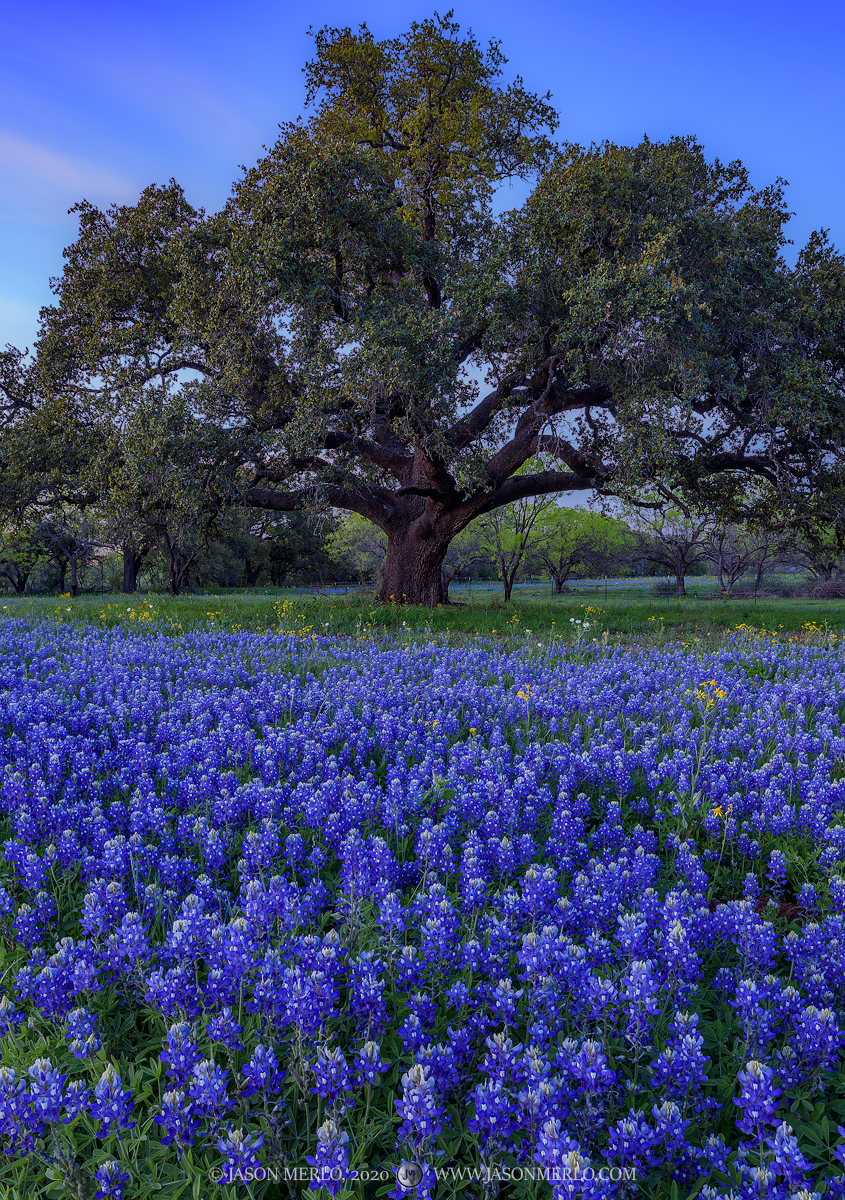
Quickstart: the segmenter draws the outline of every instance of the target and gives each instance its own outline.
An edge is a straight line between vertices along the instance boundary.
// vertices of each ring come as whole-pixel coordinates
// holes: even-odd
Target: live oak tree
[[[58,303],[43,312],[37,371],[39,404],[56,405],[83,431],[106,424],[121,431],[149,388],[177,393],[197,427],[195,477],[224,473],[231,502],[282,513],[314,505],[357,513],[388,538],[381,597],[432,603],[446,601],[442,567],[450,541],[476,518],[528,498],[574,491],[633,491],[643,483],[692,493],[717,473],[757,475],[795,498],[810,488],[817,470],[836,470],[841,422],[843,263],[821,234],[814,236],[791,270],[783,260],[785,209],[781,183],[753,192],[741,163],[710,163],[692,138],[623,147],[552,145],[556,117],[546,98],[499,82],[505,61],[496,43],[484,49],[448,17],[415,23],[404,36],[379,43],[366,29],[321,29],[306,73],[309,119],[284,127],[276,144],[236,185],[228,205],[212,217],[190,207],[176,183],[146,189],[137,205],[107,210],[79,204],[80,234],[55,285]],[[537,181],[525,205],[498,218],[493,212],[496,187],[514,176]],[[546,467],[523,470],[539,454]]]

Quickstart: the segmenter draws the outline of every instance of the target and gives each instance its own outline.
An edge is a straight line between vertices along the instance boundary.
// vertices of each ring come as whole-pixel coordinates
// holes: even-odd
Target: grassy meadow
[[[505,605],[500,588],[477,586],[470,592],[464,587],[452,589],[452,603],[436,608],[382,604],[373,593],[326,594],[302,589],[227,591],[171,597],[165,594],[103,595],[27,597],[4,597],[0,602],[0,616],[36,616],[103,627],[125,624],[135,629],[149,624],[177,633],[210,626],[230,630],[261,630],[277,628],[304,634],[360,636],[366,634],[436,635],[455,640],[477,636],[496,640],[528,637],[567,640],[604,635],[624,641],[644,638],[649,642],[710,642],[741,625],[803,640],[845,633],[845,600],[798,598],[724,599],[698,596],[661,598],[642,589],[588,591],[582,588],[554,597],[547,587],[524,588]]]

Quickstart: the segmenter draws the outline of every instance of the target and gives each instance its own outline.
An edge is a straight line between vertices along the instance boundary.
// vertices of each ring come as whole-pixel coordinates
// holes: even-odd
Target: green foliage
[[[510,506],[496,509],[476,520],[475,525],[481,547],[501,578],[503,585],[505,602],[509,601],[514,583],[521,569],[545,541],[546,533],[542,518],[554,507],[554,500],[547,496],[533,496],[520,499]]]
[[[554,151],[541,130],[554,129],[559,121],[546,96],[539,98],[525,91],[520,78],[503,90],[497,83],[507,60],[494,40],[483,50],[471,35],[460,36],[460,26],[447,15],[412,23],[407,34],[377,42],[364,24],[357,30],[324,28],[315,34],[316,57],[306,66],[307,105],[320,97],[311,126],[316,137],[371,150],[381,172],[403,196],[403,214],[427,240],[438,232],[452,238],[489,206],[495,182],[523,174],[547,161]]]
[[[546,508],[540,516],[539,538],[536,553],[537,560],[549,574],[559,593],[569,578],[580,575],[615,574],[625,569],[635,549],[636,537],[623,521],[583,509],[553,505]]]
[[[360,583],[371,583],[377,578],[385,559],[387,548],[387,537],[369,522],[354,513],[341,522],[331,538],[330,549],[334,559],[342,571],[346,572]]]

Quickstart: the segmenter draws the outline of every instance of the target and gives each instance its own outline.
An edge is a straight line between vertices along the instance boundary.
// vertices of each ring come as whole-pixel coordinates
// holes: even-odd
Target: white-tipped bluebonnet
[[[161,1144],[166,1146],[175,1144],[179,1160],[185,1147],[193,1144],[194,1138],[201,1121],[195,1106],[182,1090],[170,1089],[165,1092],[162,1099],[162,1109],[155,1117],[156,1122],[163,1126],[160,1136]]]
[[[315,1154],[306,1156],[306,1162],[317,1171],[316,1178],[312,1178],[309,1186],[312,1191],[326,1190],[332,1196],[343,1190],[346,1181],[356,1179],[359,1172],[349,1167],[349,1135],[341,1130],[333,1119],[327,1119],[316,1131],[317,1142]]]
[[[193,1038],[190,1027],[184,1023],[177,1023],[169,1028],[166,1034],[166,1042],[160,1054],[161,1061],[167,1065],[167,1077],[177,1084],[184,1085],[190,1080],[194,1067],[203,1058]]]
[[[246,1085],[243,1090],[245,1095],[252,1095],[260,1092],[269,1096],[279,1094],[285,1073],[280,1069],[278,1060],[272,1048],[259,1044],[254,1049],[249,1060],[242,1070]]]
[[[26,1020],[26,1015],[22,1011],[18,1010],[10,999],[5,995],[0,998],[0,1038],[4,1037],[11,1031],[22,1025]]]
[[[759,1137],[763,1128],[772,1123],[782,1092],[774,1084],[774,1073],[772,1069],[758,1060],[750,1060],[737,1076],[741,1085],[741,1096],[733,1099],[733,1103],[743,1110],[743,1114],[735,1123],[744,1132],[748,1134],[756,1133]]]
[[[814,1165],[801,1151],[793,1128],[784,1121],[777,1126],[773,1137],[766,1138],[766,1143],[773,1152],[773,1165],[779,1172],[790,1187],[803,1188],[812,1182],[810,1176],[814,1169]]]
[[[244,1050],[242,1039],[243,1027],[234,1020],[231,1008],[227,1006],[209,1020],[207,1028],[208,1035],[211,1040],[220,1043],[233,1052]]]
[[[94,1089],[90,1107],[91,1117],[101,1122],[99,1137],[104,1138],[114,1131],[120,1137],[120,1131],[134,1128],[135,1122],[129,1119],[134,1103],[129,1089],[123,1090],[121,1079],[110,1062],[105,1068]]]
[[[477,1086],[469,1095],[474,1107],[474,1116],[468,1119],[468,1128],[478,1137],[483,1156],[488,1157],[514,1142],[514,1133],[520,1126],[519,1104],[499,1080],[491,1080]]]
[[[115,1160],[111,1159],[101,1164],[94,1173],[94,1179],[98,1186],[95,1196],[95,1200],[123,1200],[125,1184],[129,1181],[129,1173],[121,1171],[120,1166]]]
[[[78,1059],[85,1059],[91,1057],[101,1049],[102,1043],[97,1030],[96,1016],[87,1008],[81,1007],[71,1011],[67,1018],[67,1036],[70,1052]]]
[[[340,1047],[321,1047],[316,1061],[310,1065],[312,1084],[310,1091],[324,1100],[328,1106],[350,1107],[354,1102],[352,1095],[354,1088],[354,1076]]]
[[[186,1090],[197,1112],[202,1115],[218,1118],[230,1108],[232,1102],[227,1089],[228,1071],[209,1059],[197,1063],[193,1068]]]
[[[383,1073],[388,1070],[389,1063],[381,1058],[380,1044],[372,1040],[368,1040],[356,1051],[353,1062],[358,1076],[358,1081],[361,1086],[378,1084]]]
[[[399,1134],[400,1141],[408,1141],[417,1146],[437,1138],[443,1130],[443,1120],[445,1108],[438,1096],[435,1081],[428,1067],[422,1064],[417,1064],[401,1077],[402,1095],[396,1101],[396,1112],[403,1119]]]
[[[36,1061],[26,1069],[30,1079],[29,1090],[33,1113],[39,1125],[59,1123],[63,1102],[63,1089],[67,1075],[59,1072],[48,1059],[43,1058]]]
[[[13,1154],[18,1147],[22,1133],[22,1123],[26,1121],[29,1097],[26,1088],[26,1081],[18,1077],[13,1067],[0,1067],[0,1135],[7,1139],[9,1149]]]
[[[73,1080],[67,1083],[63,1104],[63,1123],[70,1123],[83,1113],[90,1110],[91,1089],[85,1086],[84,1080]]]
[[[230,1127],[218,1140],[217,1147],[226,1160],[221,1179],[225,1182],[230,1183],[244,1177],[245,1173],[261,1165],[259,1153],[263,1146],[263,1135],[253,1132],[246,1132],[242,1128],[234,1129]]]

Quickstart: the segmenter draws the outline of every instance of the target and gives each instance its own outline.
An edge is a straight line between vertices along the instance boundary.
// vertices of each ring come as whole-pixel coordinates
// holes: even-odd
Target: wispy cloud
[[[18,196],[25,190],[50,188],[69,198],[78,199],[84,196],[120,201],[134,197],[139,190],[135,184],[99,164],[55,150],[7,130],[0,129],[0,171],[5,178],[6,187],[13,187]]]

